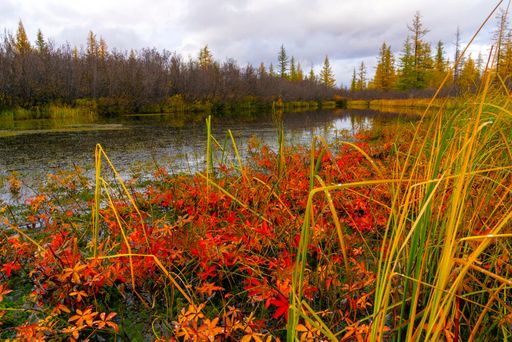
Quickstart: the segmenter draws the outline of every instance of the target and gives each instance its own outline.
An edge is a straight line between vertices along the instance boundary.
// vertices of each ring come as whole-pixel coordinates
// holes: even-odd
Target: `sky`
[[[243,66],[249,63],[258,66],[261,62],[277,64],[277,55],[281,45],[300,62],[306,74],[312,66],[319,73],[325,56],[329,57],[338,85],[349,85],[353,69],[364,60],[370,76],[374,73],[379,47],[385,42],[392,47],[392,51],[398,56],[408,32],[407,27],[417,10],[421,14],[424,26],[430,30],[424,38],[434,46],[441,39],[445,44],[448,58],[453,59],[455,34],[459,26],[462,43],[466,44],[499,1],[480,0],[256,0],[0,0],[0,30],[14,33],[21,19],[30,39],[34,42],[38,28],[58,46],[67,42],[72,46],[84,47],[89,30],[105,39],[109,48],[122,51],[147,47],[167,50],[178,53],[185,57],[197,57],[199,50],[207,44],[215,59],[221,62],[231,58]],[[496,22],[494,16],[470,48],[474,58],[480,50],[485,56],[488,51]]]

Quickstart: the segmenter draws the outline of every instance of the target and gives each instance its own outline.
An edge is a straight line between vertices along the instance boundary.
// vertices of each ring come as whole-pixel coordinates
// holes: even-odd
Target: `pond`
[[[89,120],[35,120],[0,126],[0,179],[0,200],[8,200],[8,192],[5,178],[15,171],[23,181],[27,188],[34,188],[50,173],[79,166],[92,174],[94,163],[94,150],[97,143],[101,144],[118,170],[127,175],[133,168],[146,169],[153,169],[157,166],[163,166],[175,172],[193,172],[204,167],[206,144],[206,127],[204,123],[185,122],[169,115],[132,115],[123,117]],[[323,110],[311,112],[287,113],[283,115],[285,141],[287,145],[310,144],[314,136],[320,135],[332,143],[336,138],[346,137],[361,129],[368,129],[382,125],[400,124],[419,118],[413,115],[403,115],[366,110]],[[277,146],[277,130],[270,114],[263,114],[254,119],[241,122],[214,119],[212,125],[212,133],[220,144],[231,143],[227,138],[227,130],[231,129],[239,150],[244,153],[249,139],[255,138],[273,148]]]

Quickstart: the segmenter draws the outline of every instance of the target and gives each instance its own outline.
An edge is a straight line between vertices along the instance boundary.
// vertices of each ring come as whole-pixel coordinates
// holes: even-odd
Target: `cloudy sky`
[[[448,55],[452,59],[456,29],[460,28],[462,40],[465,44],[499,1],[477,0],[246,0],[0,0],[0,28],[15,33],[18,21],[22,20],[29,36],[33,41],[38,28],[58,45],[67,42],[78,47],[84,46],[87,33],[91,30],[106,40],[109,47],[124,50],[152,47],[178,52],[184,56],[196,57],[200,48],[207,44],[217,60],[233,58],[240,64],[276,63],[278,49],[283,43],[289,55],[294,55],[307,72],[312,64],[318,72],[325,56],[329,56],[338,82],[347,85],[350,81],[352,69],[362,61],[368,65],[369,74],[373,75],[377,52],[383,41],[387,42],[397,54],[400,50],[407,33],[407,25],[417,10],[421,13],[425,27],[431,30],[425,38],[434,44],[439,40],[445,42]],[[473,53],[486,52],[496,19],[492,19],[472,48]]]

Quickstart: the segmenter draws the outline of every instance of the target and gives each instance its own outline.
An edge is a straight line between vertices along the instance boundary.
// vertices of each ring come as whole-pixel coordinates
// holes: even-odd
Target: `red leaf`
[[[273,299],[271,302],[272,305],[276,306],[276,310],[273,316],[276,319],[284,315],[287,321],[288,319],[289,302],[287,298],[281,295],[276,299]]]
[[[18,270],[22,267],[18,264],[13,261],[5,264],[3,264],[2,271],[7,275],[5,276],[10,277],[13,270],[14,271]]]

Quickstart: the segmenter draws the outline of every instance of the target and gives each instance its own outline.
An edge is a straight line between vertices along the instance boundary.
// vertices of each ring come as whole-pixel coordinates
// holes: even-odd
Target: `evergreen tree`
[[[395,59],[390,46],[388,46],[385,57],[385,65],[384,63],[387,79],[387,81],[385,85],[385,89],[390,90],[395,87],[396,81]]]
[[[430,43],[424,43],[421,48],[420,53],[418,71],[416,77],[417,82],[416,87],[418,89],[422,89],[426,88],[431,84],[434,67],[434,61],[432,57],[432,52]]]
[[[320,73],[320,79],[321,83],[327,87],[332,88],[335,86],[335,80],[334,75],[331,68],[329,60],[327,55],[326,54],[324,61],[323,67]]]
[[[37,51],[39,54],[43,54],[47,52],[48,51],[48,47],[43,35],[40,29],[39,29],[37,33],[36,40],[36,47]]]
[[[269,76],[273,77],[277,77],[276,76],[273,65],[274,64],[270,63],[269,68]]]
[[[351,82],[350,91],[353,92],[357,91],[357,82],[356,69],[354,68]]]
[[[365,63],[362,61],[359,67],[356,84],[356,89],[360,91],[364,90],[367,86],[367,80],[366,78],[367,72]]]
[[[435,62],[435,70],[442,72],[446,72],[446,63],[444,55],[444,45],[442,41],[438,41],[437,46]]]
[[[418,89],[423,89],[428,85],[433,63],[431,55],[431,49],[430,44],[424,41],[423,37],[430,31],[424,27],[422,22],[420,13],[416,12],[411,25],[408,25],[408,29],[412,34],[412,54],[413,58],[412,69],[413,74],[412,77],[413,83],[411,88]]]
[[[406,90],[413,89],[415,85],[414,62],[414,56],[412,52],[412,48],[410,36],[407,36],[406,41],[405,39],[403,50],[400,59],[397,84],[398,89],[402,90]]]
[[[312,64],[309,72],[308,80],[312,82],[316,82],[316,76],[314,72],[313,66]]]
[[[279,52],[278,56],[279,70],[279,76],[282,78],[287,78],[288,76],[287,72],[288,70],[288,57],[285,50],[284,45],[282,45]]]

